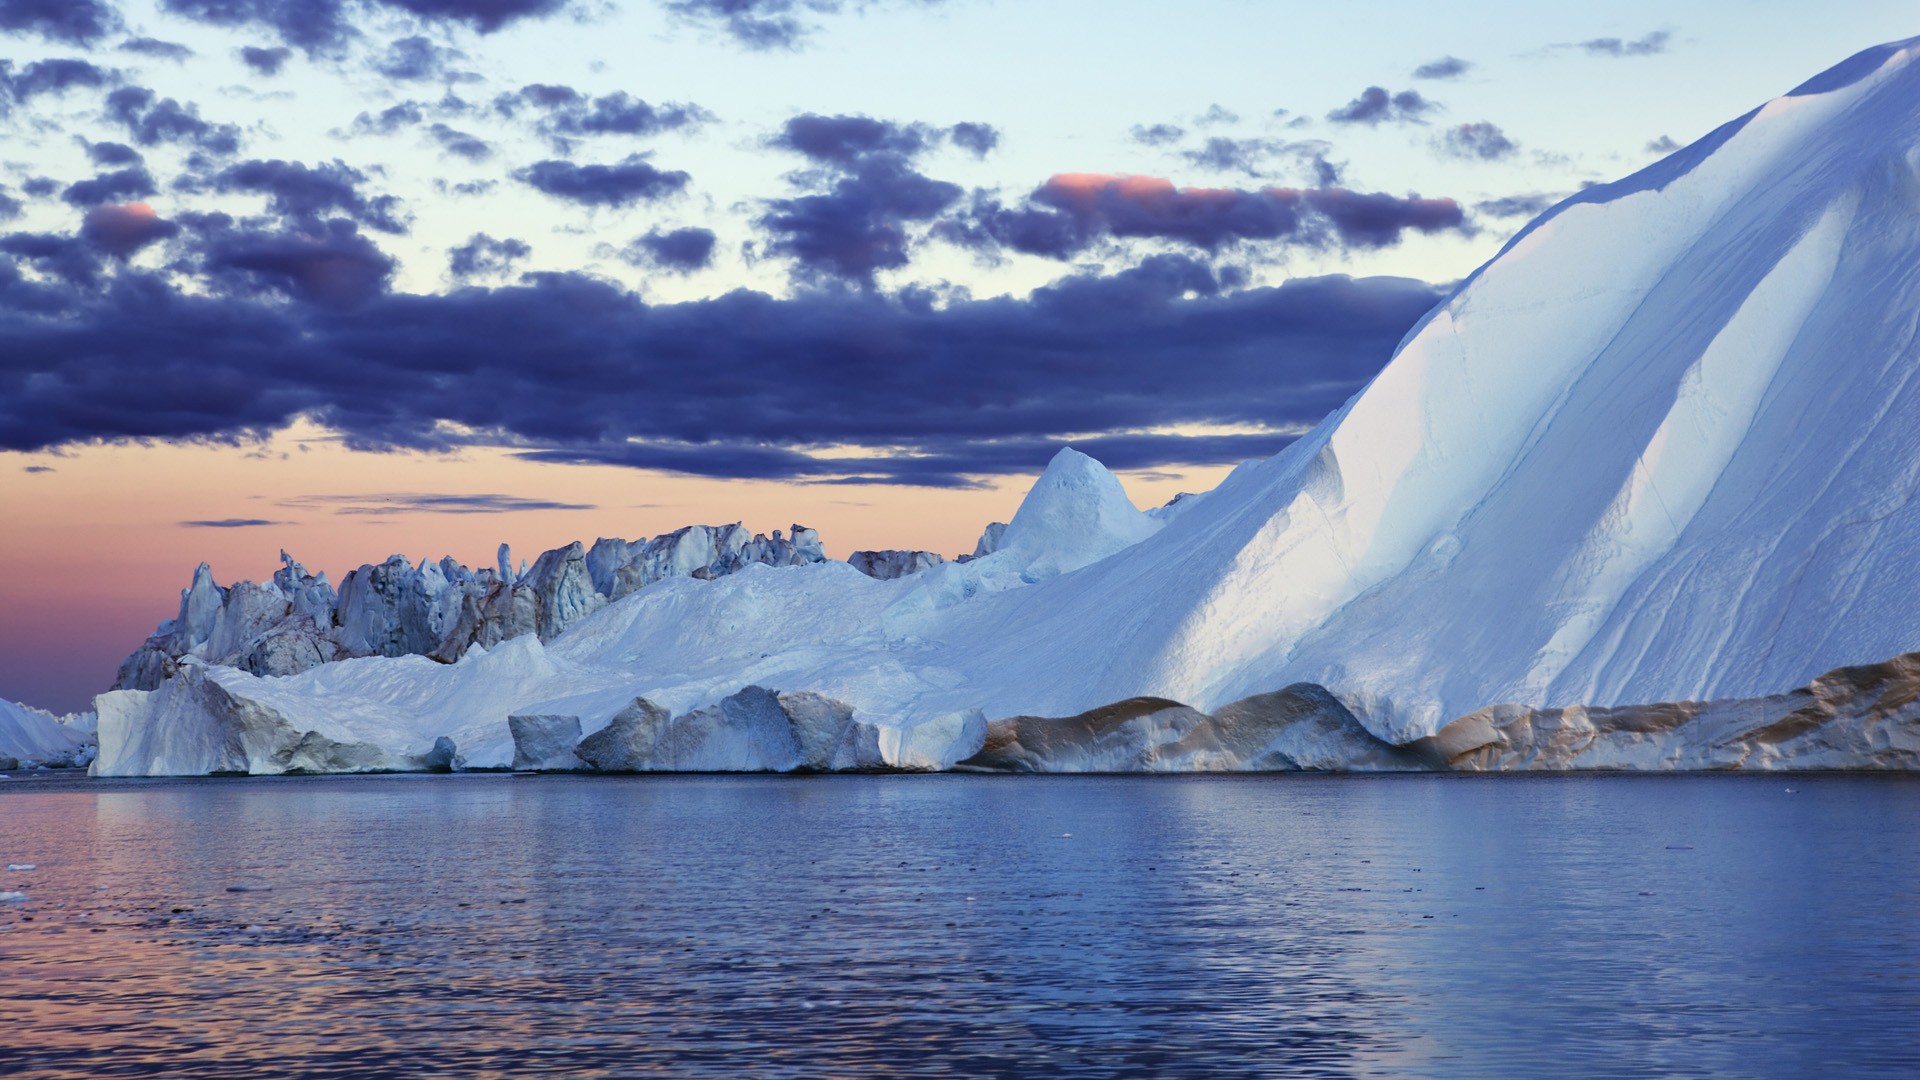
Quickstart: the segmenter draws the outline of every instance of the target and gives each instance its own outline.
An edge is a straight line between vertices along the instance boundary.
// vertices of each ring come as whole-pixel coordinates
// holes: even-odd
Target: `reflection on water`
[[[1920,781],[1864,778],[998,778],[994,777],[634,778],[462,776],[0,784],[0,861],[37,864],[0,881],[29,900],[0,905],[0,1074],[140,1075],[171,1068],[209,1076],[480,1072],[685,1075],[1914,1076],[1920,1065]]]

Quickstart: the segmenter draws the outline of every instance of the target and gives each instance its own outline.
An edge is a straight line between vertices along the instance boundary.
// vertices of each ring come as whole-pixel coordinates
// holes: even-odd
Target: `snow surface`
[[[752,686],[825,695],[894,739],[941,717],[1065,717],[1147,695],[1208,712],[1300,682],[1326,687],[1375,738],[1405,745],[1492,704],[1547,708],[1757,697],[1920,648],[1911,598],[1920,588],[1920,381],[1920,75],[1915,40],[1869,51],[1630,178],[1586,191],[1541,216],[1422,321],[1366,390],[1275,458],[1240,466],[1214,492],[1143,514],[1099,463],[1068,449],[1055,458],[988,555],[884,582],[841,564],[748,568],[723,580],[662,579],[584,618],[548,642],[522,636],[447,667],[419,657],[356,659],[277,679],[210,667],[206,677],[302,730],[411,755],[450,735],[468,766],[511,763],[510,714],[576,716],[589,737],[641,696],[678,717]],[[117,723],[138,723],[142,698],[116,703]]]

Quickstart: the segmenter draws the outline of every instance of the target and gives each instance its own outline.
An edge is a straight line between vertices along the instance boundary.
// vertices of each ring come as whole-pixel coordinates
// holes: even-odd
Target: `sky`
[[[1412,323],[1535,214],[1584,186],[1626,175],[1867,46],[1915,34],[1910,3],[1846,0],[1821,7],[1758,0],[1604,5],[1037,0],[0,0],[0,561],[0,696],[60,710],[84,708],[207,560],[222,582],[269,575],[283,548],[334,577],[395,552],[489,564],[502,540],[524,558],[575,539],[651,536],[690,523],[817,527],[835,558],[861,547],[967,552],[986,521],[1005,520],[1053,452],[1070,443],[1112,466],[1142,506],[1211,486],[1239,460],[1274,453],[1364,386]]]

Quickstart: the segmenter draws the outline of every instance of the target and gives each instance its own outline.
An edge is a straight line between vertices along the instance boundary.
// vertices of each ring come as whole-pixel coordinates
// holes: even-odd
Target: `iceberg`
[[[92,713],[75,714],[62,717],[0,698],[0,771],[37,767],[69,768],[89,765],[97,746],[94,731],[95,718]]]
[[[1871,49],[1630,177],[1581,191],[1528,225],[1421,321],[1366,389],[1275,457],[1241,464],[1216,489],[1142,512],[1104,466],[1071,448],[1057,454],[1004,528],[989,528],[971,557],[888,578],[824,559],[812,534],[762,540],[732,526],[557,549],[523,572],[396,563],[361,569],[329,610],[319,578],[222,591],[199,575],[135,672],[174,676],[100,698],[100,775],[423,761],[444,737],[462,767],[749,770],[845,768],[1125,771],[1260,769],[1914,768],[1912,667],[1920,630],[1904,599],[1920,590],[1920,273],[1920,39]],[[255,663],[259,627],[305,618],[341,656],[308,666],[305,639]]]

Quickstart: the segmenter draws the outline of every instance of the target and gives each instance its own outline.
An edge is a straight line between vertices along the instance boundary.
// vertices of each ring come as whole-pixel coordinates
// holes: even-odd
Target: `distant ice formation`
[[[88,765],[93,759],[96,744],[94,713],[83,713],[61,717],[0,698],[0,772],[33,767],[71,767]]]

